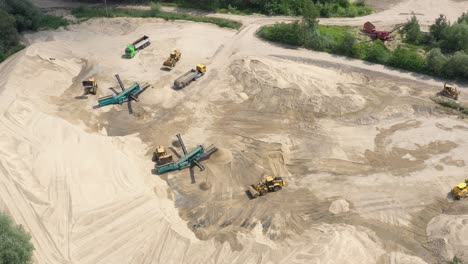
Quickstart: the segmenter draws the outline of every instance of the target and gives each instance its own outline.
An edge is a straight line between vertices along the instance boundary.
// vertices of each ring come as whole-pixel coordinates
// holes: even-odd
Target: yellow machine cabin
[[[170,54],[169,58],[163,63],[163,66],[170,69],[174,67],[175,67],[176,63],[180,60],[181,56],[181,52],[178,50],[173,50]]]
[[[83,81],[82,83],[84,90],[84,94],[91,94],[95,95],[97,92],[98,84],[97,86],[97,82],[95,78],[96,77],[92,77],[87,80]]]
[[[453,188],[451,192],[455,199],[460,200],[458,199],[465,198],[468,194],[468,190],[467,185],[468,179],[464,182],[460,183]]]

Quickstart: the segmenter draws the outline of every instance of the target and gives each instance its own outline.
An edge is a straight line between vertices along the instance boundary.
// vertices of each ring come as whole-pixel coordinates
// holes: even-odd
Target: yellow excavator
[[[158,146],[153,154],[153,161],[154,161],[159,165],[163,165],[169,163],[173,161],[173,158],[171,154],[167,153],[165,148],[162,146]]]
[[[174,67],[181,57],[181,52],[178,50],[173,50],[170,54],[169,58],[163,63],[163,66],[169,69],[169,70]]]
[[[462,198],[464,198],[468,196],[468,190],[467,186],[468,180],[467,178],[464,182],[460,183],[453,188],[451,192],[453,196],[456,200],[458,200]]]
[[[249,190],[248,190],[251,196],[251,197],[255,198],[266,195],[269,192],[276,192],[282,189],[282,187],[286,186],[286,184],[282,178],[283,177],[278,177],[266,176],[264,180],[257,184],[256,184],[249,186]]]

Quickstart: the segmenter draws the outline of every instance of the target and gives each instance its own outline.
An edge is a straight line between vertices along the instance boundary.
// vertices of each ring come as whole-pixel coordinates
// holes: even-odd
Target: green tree
[[[14,17],[16,21],[16,26],[19,33],[26,30],[37,30],[40,24],[41,16],[41,12],[28,0],[0,0],[0,7],[4,9],[8,13]]]
[[[444,31],[440,46],[444,52],[448,52],[449,53],[458,51],[463,50],[468,52],[468,24],[464,23],[455,23],[449,27]]]
[[[386,63],[389,59],[391,54],[384,44],[381,40],[375,40],[369,47],[365,59],[368,61],[374,62],[382,64],[386,64]]]
[[[450,25],[445,16],[441,14],[435,21],[435,23],[430,26],[430,33],[432,37],[435,41],[439,41],[441,38],[443,34],[443,33],[449,26]]]
[[[10,264],[27,264],[31,263],[32,251],[35,249],[30,241],[31,238],[29,234],[25,231],[23,227],[15,225],[9,217],[3,213],[0,212],[0,263]]]
[[[318,26],[318,19],[320,15],[320,11],[318,7],[311,1],[313,0],[304,0],[304,6],[302,12],[302,22],[305,29],[310,30],[316,30]]]
[[[405,35],[405,39],[408,43],[419,44],[421,41],[423,37],[420,27],[419,22],[415,15],[413,15],[411,19],[404,26],[402,31],[403,31]]]

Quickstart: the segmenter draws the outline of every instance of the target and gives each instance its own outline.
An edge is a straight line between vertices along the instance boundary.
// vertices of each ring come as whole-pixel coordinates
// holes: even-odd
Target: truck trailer
[[[174,81],[174,87],[178,89],[180,89],[186,86],[192,82],[193,81],[201,77],[205,74],[206,70],[206,66],[203,64],[198,64],[195,69],[191,69],[191,70],[182,75]]]

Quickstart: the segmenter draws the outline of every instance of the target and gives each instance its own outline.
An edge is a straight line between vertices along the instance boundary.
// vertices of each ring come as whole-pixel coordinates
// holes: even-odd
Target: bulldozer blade
[[[260,197],[260,193],[251,186],[250,185],[248,190],[250,194],[253,198],[257,198],[259,195]]]

